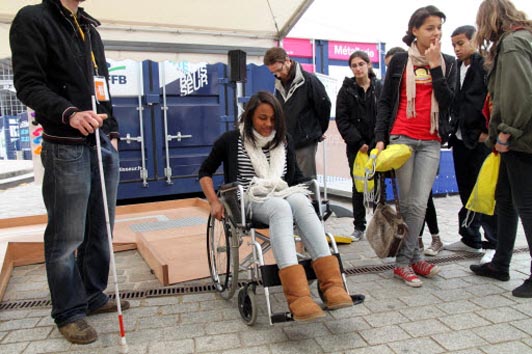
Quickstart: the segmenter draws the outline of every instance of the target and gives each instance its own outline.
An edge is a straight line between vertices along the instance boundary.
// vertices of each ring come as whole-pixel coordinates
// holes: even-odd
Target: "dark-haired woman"
[[[407,33],[403,40],[409,47],[408,52],[395,54],[389,64],[388,69],[379,103],[375,134],[377,142],[376,146],[380,151],[388,144],[405,144],[411,147],[413,152],[412,157],[396,172],[399,190],[401,212],[408,226],[408,233],[396,258],[394,275],[413,287],[419,287],[423,284],[417,275],[429,278],[434,276],[440,271],[436,265],[426,262],[419,247],[418,236],[424,221],[428,199],[439,165],[441,143],[447,140],[450,129],[449,122],[449,108],[454,94],[456,67],[454,58],[441,53],[441,43],[442,25],[447,17],[434,6],[426,6],[415,11],[409,21]]]
[[[480,265],[470,265],[471,270],[478,275],[505,281],[510,280],[509,269],[517,231],[518,216],[521,220],[532,257],[532,186],[530,179],[532,172],[532,21],[528,19],[525,13],[516,9],[509,0],[486,0],[480,5],[477,17],[477,41],[480,53],[485,56],[485,62],[488,72],[488,89],[492,104],[488,144],[502,155],[496,194],[497,233],[498,237],[496,251],[491,262]],[[523,284],[512,291],[513,296],[519,297],[532,298],[532,277],[528,277]]]
[[[212,176],[223,162],[225,183],[238,182],[244,187],[247,214],[252,215],[253,219],[270,225],[270,236],[273,253],[280,271],[279,275],[288,304],[295,320],[306,321],[325,316],[321,308],[311,299],[309,287],[303,266],[298,263],[293,232],[294,220],[301,233],[301,237],[307,250],[313,259],[312,264],[329,309],[334,309],[351,306],[353,302],[344,287],[337,258],[331,255],[325,236],[323,227],[307,195],[307,188],[298,183],[304,178],[297,165],[292,139],[286,134],[285,119],[279,101],[269,92],[260,92],[251,97],[240,119],[239,129],[225,133],[216,141],[209,155],[200,168],[199,176],[202,189],[211,206],[211,214],[219,220],[224,216],[224,209],[215,192]]]
[[[336,121],[338,129],[346,144],[346,151],[351,177],[353,178],[352,170],[354,161],[358,151],[368,153],[375,145],[374,133],[377,108],[377,102],[381,89],[381,83],[377,79],[372,69],[371,62],[367,53],[363,51],[354,51],[349,58],[348,64],[355,77],[345,78],[342,86],[337,96],[336,107]],[[364,205],[364,197],[363,193],[358,192],[353,183],[352,192],[352,200],[354,231],[351,237],[354,241],[358,241],[363,237],[366,226],[366,211]]]

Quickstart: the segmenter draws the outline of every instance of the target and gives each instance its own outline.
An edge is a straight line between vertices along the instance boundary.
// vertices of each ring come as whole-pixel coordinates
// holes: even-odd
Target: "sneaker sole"
[[[434,277],[439,273],[441,269],[437,268],[433,268],[429,274],[425,275],[424,275],[417,273],[416,274],[424,277],[429,279]]]
[[[417,282],[410,282],[401,277],[401,276],[394,274],[394,277],[399,279],[401,280],[407,285],[411,287],[416,288],[420,287],[424,284],[421,281]]]

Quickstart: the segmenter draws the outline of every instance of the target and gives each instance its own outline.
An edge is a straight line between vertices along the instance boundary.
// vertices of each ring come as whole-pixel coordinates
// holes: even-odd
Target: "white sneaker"
[[[491,262],[495,254],[495,249],[486,249],[484,254],[479,263],[480,265]]]
[[[483,252],[481,248],[477,249],[469,246],[465,244],[461,241],[458,241],[453,243],[444,245],[444,249],[446,250],[462,252],[478,253],[482,253]]]

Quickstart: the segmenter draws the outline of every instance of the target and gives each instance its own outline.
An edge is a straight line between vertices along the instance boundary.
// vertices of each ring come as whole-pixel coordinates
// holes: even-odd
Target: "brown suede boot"
[[[320,289],[322,292],[326,301],[327,308],[332,310],[352,306],[353,304],[351,298],[345,289],[341,275],[338,260],[334,255],[319,258],[311,263],[319,282]]]
[[[289,308],[295,321],[308,321],[320,318],[325,317],[325,314],[321,308],[312,300],[308,283],[303,265],[298,264],[283,268],[279,272],[279,277],[281,281],[284,293],[288,303]]]

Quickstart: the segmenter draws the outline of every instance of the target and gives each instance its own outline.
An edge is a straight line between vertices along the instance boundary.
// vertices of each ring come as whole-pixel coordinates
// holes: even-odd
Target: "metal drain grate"
[[[153,289],[125,291],[120,292],[121,298],[134,300],[157,297],[191,294],[207,293],[216,291],[214,285],[210,284],[208,285],[201,285],[181,286]],[[0,310],[10,310],[36,308],[51,307],[51,299],[34,299],[32,300],[24,300],[5,302],[0,303]],[[364,266],[345,269],[347,275],[354,275],[376,273],[392,270],[395,264],[386,264],[384,265]],[[480,258],[480,254],[462,253],[464,254],[441,257],[431,258],[432,263],[441,264],[449,264],[475,258]],[[514,254],[528,252],[530,251],[527,247],[514,249]],[[109,298],[115,298],[115,294],[109,294]],[[239,283],[239,286],[243,286],[245,283]]]

